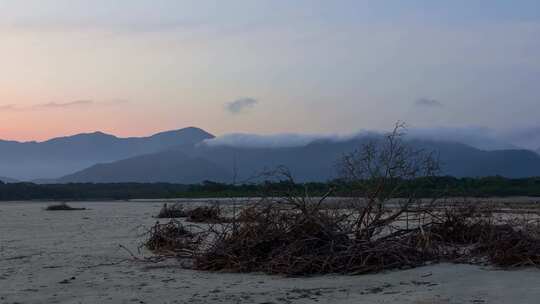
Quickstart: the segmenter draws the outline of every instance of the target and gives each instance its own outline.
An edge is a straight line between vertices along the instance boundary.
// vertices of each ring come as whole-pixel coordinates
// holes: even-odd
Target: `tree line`
[[[257,183],[235,185],[208,181],[193,185],[165,183],[78,183],[56,184],[12,183],[0,183],[0,201],[25,200],[114,200],[144,199],[197,198],[257,197],[264,196],[279,196],[285,192],[308,193],[312,196],[321,196],[331,192],[331,196],[339,196],[346,197],[355,195],[359,188],[354,182],[339,179],[326,182],[297,183],[290,180],[265,181]],[[448,176],[426,177],[402,181],[406,185],[403,189],[414,189],[419,196],[430,197],[436,196],[457,197],[485,197],[496,196],[500,197],[517,196],[540,196],[540,177],[513,179],[498,176],[477,178],[457,178]],[[398,198],[403,194],[398,190],[393,195]]]

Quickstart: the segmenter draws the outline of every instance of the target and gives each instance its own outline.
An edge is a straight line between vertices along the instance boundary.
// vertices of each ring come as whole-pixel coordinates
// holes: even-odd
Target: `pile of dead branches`
[[[499,217],[491,212],[486,212],[486,206],[472,204],[459,206],[455,205],[446,209],[441,213],[442,217],[434,220],[422,230],[422,234],[429,237],[433,249],[438,248],[437,257],[448,261],[474,263],[478,261],[485,261],[489,264],[504,267],[540,266],[540,223],[536,220],[521,219],[517,216],[510,218]]]
[[[214,271],[255,272],[290,275],[308,275],[334,273],[361,274],[393,269],[412,268],[432,262],[487,263],[503,267],[540,266],[540,225],[536,222],[498,219],[484,207],[467,204],[425,209],[405,212],[399,208],[384,212],[386,218],[374,211],[367,217],[380,218],[365,225],[362,209],[329,209],[318,203],[297,198],[293,201],[267,202],[247,207],[233,221],[206,226],[196,233],[187,230],[180,222],[174,221],[154,226],[146,247],[157,253],[192,259],[194,269]]]
[[[235,229],[217,235],[210,247],[194,256],[195,268],[203,270],[222,270],[240,272],[262,272],[274,274],[303,275],[330,273],[364,273],[396,268],[414,267],[422,264],[426,259],[425,253],[409,240],[392,237],[379,240],[364,240],[356,239],[347,218],[336,213],[317,208],[300,210],[295,208],[287,208],[279,204],[250,208],[251,218],[238,222]]]
[[[169,205],[165,203],[162,207],[158,214],[155,218],[184,218],[189,216],[187,211],[185,210],[183,205],[181,204],[174,204],[170,206]]]
[[[384,232],[374,238],[365,238],[366,231],[356,230],[354,222],[349,216],[317,208],[309,209],[283,208],[280,204],[262,207],[252,207],[249,213],[253,216],[248,221],[244,220],[225,232],[216,232],[211,246],[199,251],[193,256],[195,268],[200,270],[246,272],[263,272],[271,274],[302,275],[337,273],[358,274],[415,267],[432,262],[464,262],[487,261],[491,264],[504,267],[540,265],[540,238],[531,234],[531,228],[513,226],[507,223],[498,223],[492,218],[467,208],[449,209],[421,225]],[[532,231],[538,231],[538,224]]]
[[[60,204],[55,204],[47,206],[45,209],[47,211],[75,211],[86,210],[86,208],[80,208],[72,207],[66,203],[58,203]]]
[[[192,257],[195,251],[199,246],[203,238],[201,234],[196,233],[190,230],[180,222],[173,219],[171,219],[168,223],[162,224],[158,222],[147,232],[148,237],[144,244],[146,248],[160,255],[174,256],[177,257]]]
[[[209,206],[203,206],[197,207],[191,210],[187,211],[187,221],[195,223],[224,223],[230,220],[223,216],[222,208],[217,204]]]
[[[183,204],[176,204],[172,205],[164,204],[160,210],[156,218],[167,218],[171,219],[176,218],[186,218],[186,221],[196,223],[222,223],[230,221],[230,219],[223,216],[223,210],[219,204],[206,205],[200,206],[193,208],[185,208]]]

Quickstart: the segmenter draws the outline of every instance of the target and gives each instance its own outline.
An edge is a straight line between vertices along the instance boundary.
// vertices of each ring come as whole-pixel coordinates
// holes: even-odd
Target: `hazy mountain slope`
[[[98,182],[102,183],[111,182],[150,182],[191,183],[197,181],[211,180],[216,181],[227,181],[232,175],[232,173],[207,160],[201,158],[191,157],[177,150],[171,150],[147,155],[139,156],[107,164],[101,164],[95,165],[87,169],[61,178],[56,182]]]
[[[186,128],[179,130],[159,133],[149,137],[120,138],[99,132],[56,138],[43,142],[27,142],[23,143],[11,141],[0,141],[0,172],[8,176],[23,180],[50,178],[56,178],[88,167],[97,163],[110,162],[144,154],[157,152],[172,148],[189,148],[202,141],[213,137],[212,135],[198,128]]]
[[[7,177],[0,176],[0,182],[7,183],[15,183],[20,181]]]
[[[264,167],[274,167],[278,165],[284,165],[288,167],[298,180],[323,180],[336,177],[337,172],[336,163],[344,154],[354,150],[362,144],[362,140],[352,140],[339,142],[326,141],[314,142],[304,147],[275,149],[242,149],[227,147],[206,148],[198,150],[199,155],[213,161],[222,166],[227,165],[231,167],[235,158],[240,178],[246,178],[256,172],[260,172]],[[484,151],[463,144],[442,142],[413,140],[410,144],[438,153],[441,165],[441,174],[459,177],[468,176],[486,176],[499,175],[509,177],[540,176],[540,156],[528,150],[508,150]]]
[[[319,145],[294,148],[275,148],[271,149],[263,148],[254,149],[248,148],[214,147],[208,147],[204,145],[191,149],[187,149],[180,153],[167,152],[153,154],[108,164],[101,164],[62,178],[57,181],[62,182],[78,182],[145,181],[144,177],[137,175],[139,171],[149,170],[155,166],[160,166],[161,181],[182,180],[187,183],[196,183],[206,180],[226,182],[232,182],[233,175],[232,173],[236,166],[238,181],[244,181],[251,179],[255,179],[263,172],[281,165],[287,166],[299,180],[327,180],[335,171],[334,167],[335,161],[343,151],[349,151],[347,144],[337,144],[335,145]],[[184,159],[204,161],[216,165],[217,171],[208,171],[209,165],[204,165],[201,169]],[[185,168],[178,168],[178,164],[185,164]],[[207,172],[206,176],[199,172]],[[168,163],[171,167],[166,170]]]
[[[200,157],[211,160],[223,167],[230,168],[236,167],[238,178],[244,180],[256,178],[262,173],[280,166],[284,166],[288,168],[297,180],[324,180],[335,177],[337,160],[345,153],[353,150],[359,145],[355,142],[351,141],[343,142],[321,141],[317,141],[301,147],[277,148],[240,148],[221,146],[223,147],[214,147],[202,146],[190,152]]]
[[[420,142],[416,145],[422,145],[431,150],[438,152],[442,170],[442,174],[460,177],[469,177],[492,176],[498,175],[511,178],[515,178],[535,176],[540,176],[540,156],[533,152],[528,150],[507,150],[485,151],[481,150],[459,143],[435,142]]]
[[[260,173],[281,165],[288,167],[298,181],[323,181],[337,177],[336,162],[345,154],[360,146],[365,138],[346,141],[317,141],[302,147],[280,148],[238,148],[226,146],[213,147],[201,144],[191,149],[184,149],[182,153],[171,152],[148,155],[110,164],[102,164],[63,178],[60,182],[85,181],[99,182],[122,181],[146,181],[145,177],[139,173],[157,167],[151,174],[153,181],[170,181],[177,180],[186,183],[195,183],[207,180],[231,182],[232,170],[236,168],[238,180],[241,181],[257,179]],[[498,175],[510,177],[540,176],[540,156],[531,151],[521,150],[483,151],[463,144],[455,143],[413,140],[409,144],[437,152],[440,158],[442,170],[441,174],[460,177],[467,176],[487,176]]]

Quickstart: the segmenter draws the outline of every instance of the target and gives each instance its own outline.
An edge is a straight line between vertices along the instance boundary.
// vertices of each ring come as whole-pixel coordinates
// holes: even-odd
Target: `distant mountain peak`
[[[89,141],[100,140],[114,140],[118,139],[118,137],[99,131],[94,131],[96,132],[86,133],[81,133],[69,136],[59,137],[53,138],[42,143],[48,143],[65,142],[82,141],[80,140],[86,141],[91,140]]]
[[[95,131],[91,133],[87,133],[87,135],[102,136],[113,136],[115,135],[108,134],[101,131]]]
[[[204,130],[200,128],[190,126],[190,127],[183,128],[174,130],[160,132],[153,135],[150,137],[156,137],[170,135],[179,135],[177,134],[186,135],[184,134],[198,135],[202,137],[209,138],[214,138],[214,135],[211,134]]]
[[[73,136],[75,137],[80,136],[80,137],[97,138],[109,138],[118,139],[118,137],[114,135],[102,132],[103,131],[97,131],[89,133],[84,133]]]

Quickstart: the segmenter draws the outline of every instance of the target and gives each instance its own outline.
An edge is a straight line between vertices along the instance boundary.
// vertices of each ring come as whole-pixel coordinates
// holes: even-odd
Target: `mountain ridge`
[[[176,147],[188,148],[206,139],[214,138],[213,135],[201,129],[193,127],[157,133],[146,137],[131,137],[121,138],[101,132],[83,133],[70,136],[58,137],[40,142],[34,142],[0,141],[0,174],[21,180],[47,179],[55,178],[81,170],[98,163],[110,162],[149,153],[153,153]]]
[[[231,183],[234,169],[238,181],[252,181],[261,180],[261,174],[279,166],[286,166],[298,181],[325,181],[338,177],[336,164],[340,157],[360,146],[367,138],[358,138],[344,141],[318,140],[301,147],[262,148],[198,145],[189,149],[157,153],[106,164],[101,164],[99,168],[92,167],[61,178],[59,182],[109,182],[114,180],[143,182],[149,179],[153,181],[170,182],[198,183],[207,180]],[[450,175],[458,177],[474,177],[499,175],[514,178],[540,175],[540,156],[529,150],[507,150],[485,151],[460,143],[425,140],[412,140],[407,143],[432,151],[438,152],[441,162],[441,175]],[[144,179],[137,179],[126,173],[137,168],[146,168]],[[179,163],[190,164],[189,159],[197,159],[202,168],[190,165],[188,169],[178,167]],[[200,171],[208,170],[214,166],[219,173],[203,175]],[[151,163],[157,164],[161,171],[152,168]],[[170,171],[162,164],[171,164]]]
[[[216,138],[202,129],[194,127],[160,132],[144,137],[119,137],[99,131],[54,138],[40,142],[0,141],[0,174],[8,176],[13,180],[31,180],[39,183],[72,182],[155,182],[196,183],[207,180],[231,183],[233,174],[240,180],[247,181],[257,179],[262,172],[282,165],[289,168],[298,181],[324,181],[336,177],[336,162],[344,154],[359,148],[363,142],[382,135],[369,132],[355,136],[338,138],[328,137],[314,138],[300,145],[284,146],[275,145],[239,146],[222,141],[218,144],[207,141]],[[524,149],[484,150],[460,142],[418,138],[406,136],[406,141],[416,146],[439,152],[441,157],[442,173],[458,177],[499,175],[509,177],[540,176],[540,154]]]
[[[58,140],[63,139],[67,139],[80,137],[97,136],[101,136],[112,137],[118,139],[142,139],[154,137],[164,134],[176,133],[180,132],[191,131],[209,134],[210,138],[216,137],[203,129],[197,127],[191,126],[187,127],[171,130],[161,131],[145,136],[129,136],[123,137],[97,130],[92,132],[86,132],[76,133],[71,135],[67,135],[59,136],[54,137],[40,141],[33,140],[27,141],[10,140],[4,139],[0,139],[0,143],[30,144],[37,144],[49,142]]]

